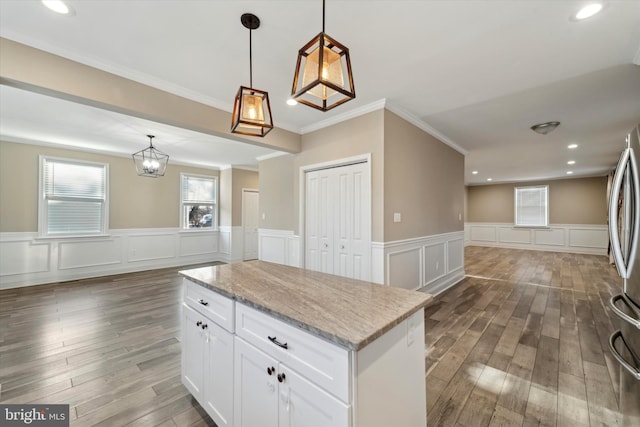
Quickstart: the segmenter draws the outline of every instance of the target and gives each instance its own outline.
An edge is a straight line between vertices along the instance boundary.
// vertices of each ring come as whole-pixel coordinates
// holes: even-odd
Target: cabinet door
[[[203,400],[205,409],[219,427],[233,426],[233,364],[234,348],[233,335],[207,319],[204,319],[207,325],[208,335],[207,351],[205,355],[205,368],[203,390],[204,396]]]
[[[184,303],[182,307],[182,382],[192,395],[200,402],[202,402],[202,395],[204,371],[205,337],[207,333],[201,327],[202,315],[196,312]]]
[[[235,410],[234,414],[236,427],[278,427],[278,382],[276,378],[277,364],[276,360],[236,336],[235,341],[235,377],[234,382]]]
[[[279,427],[349,427],[351,423],[351,407],[340,401],[283,365],[280,365],[278,379],[283,379],[279,384]]]

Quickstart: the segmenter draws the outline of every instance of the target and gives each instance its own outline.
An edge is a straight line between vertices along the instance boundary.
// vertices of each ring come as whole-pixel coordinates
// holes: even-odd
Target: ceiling
[[[302,134],[361,112],[385,99],[389,109],[430,131],[465,153],[465,182],[470,185],[488,183],[561,178],[571,169],[574,177],[603,175],[615,165],[627,132],[640,121],[640,65],[640,33],[640,1],[606,1],[602,13],[579,23],[570,17],[587,2],[550,0],[458,1],[407,1],[327,0],[325,32],[350,48],[357,98],[325,114],[302,105],[287,106],[298,49],[321,30],[321,0],[191,0],[67,1],[76,11],[71,17],[54,14],[35,0],[1,0],[0,5],[0,35],[230,112],[237,87],[248,84],[248,31],[240,24],[240,14],[251,11],[261,19],[261,27],[253,33],[253,86],[269,92],[275,125]],[[171,155],[171,161],[208,167],[256,167],[258,158],[278,153],[272,150],[180,129],[5,86],[0,87],[0,137],[10,141],[60,145],[125,156],[147,146],[146,134],[156,134],[154,145]],[[562,122],[555,132],[539,136],[529,129],[533,124],[555,120]],[[579,145],[574,151],[566,149],[571,142]]]

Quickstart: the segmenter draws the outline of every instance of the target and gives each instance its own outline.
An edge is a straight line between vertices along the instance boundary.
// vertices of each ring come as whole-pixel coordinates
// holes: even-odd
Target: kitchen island
[[[423,427],[426,423],[424,321],[424,307],[431,299],[431,295],[260,261],[239,263],[185,270],[182,328],[182,375],[184,384],[219,426],[267,426],[370,427],[396,425]]]

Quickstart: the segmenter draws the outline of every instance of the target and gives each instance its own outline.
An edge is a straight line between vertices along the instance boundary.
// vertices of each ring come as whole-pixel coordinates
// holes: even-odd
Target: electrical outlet
[[[401,222],[401,213],[394,213],[393,218],[394,223],[398,223]]]

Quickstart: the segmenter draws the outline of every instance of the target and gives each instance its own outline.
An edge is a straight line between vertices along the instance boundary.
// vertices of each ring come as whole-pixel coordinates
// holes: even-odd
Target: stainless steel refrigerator
[[[620,410],[623,416],[623,426],[640,426],[640,253],[638,247],[640,243],[640,170],[640,124],[627,135],[626,147],[621,156],[612,183],[609,202],[609,232],[611,240],[611,248],[618,272],[623,280],[622,293],[614,296],[610,300],[610,306],[619,319],[619,328],[610,337],[609,344],[611,352],[620,365]]]

